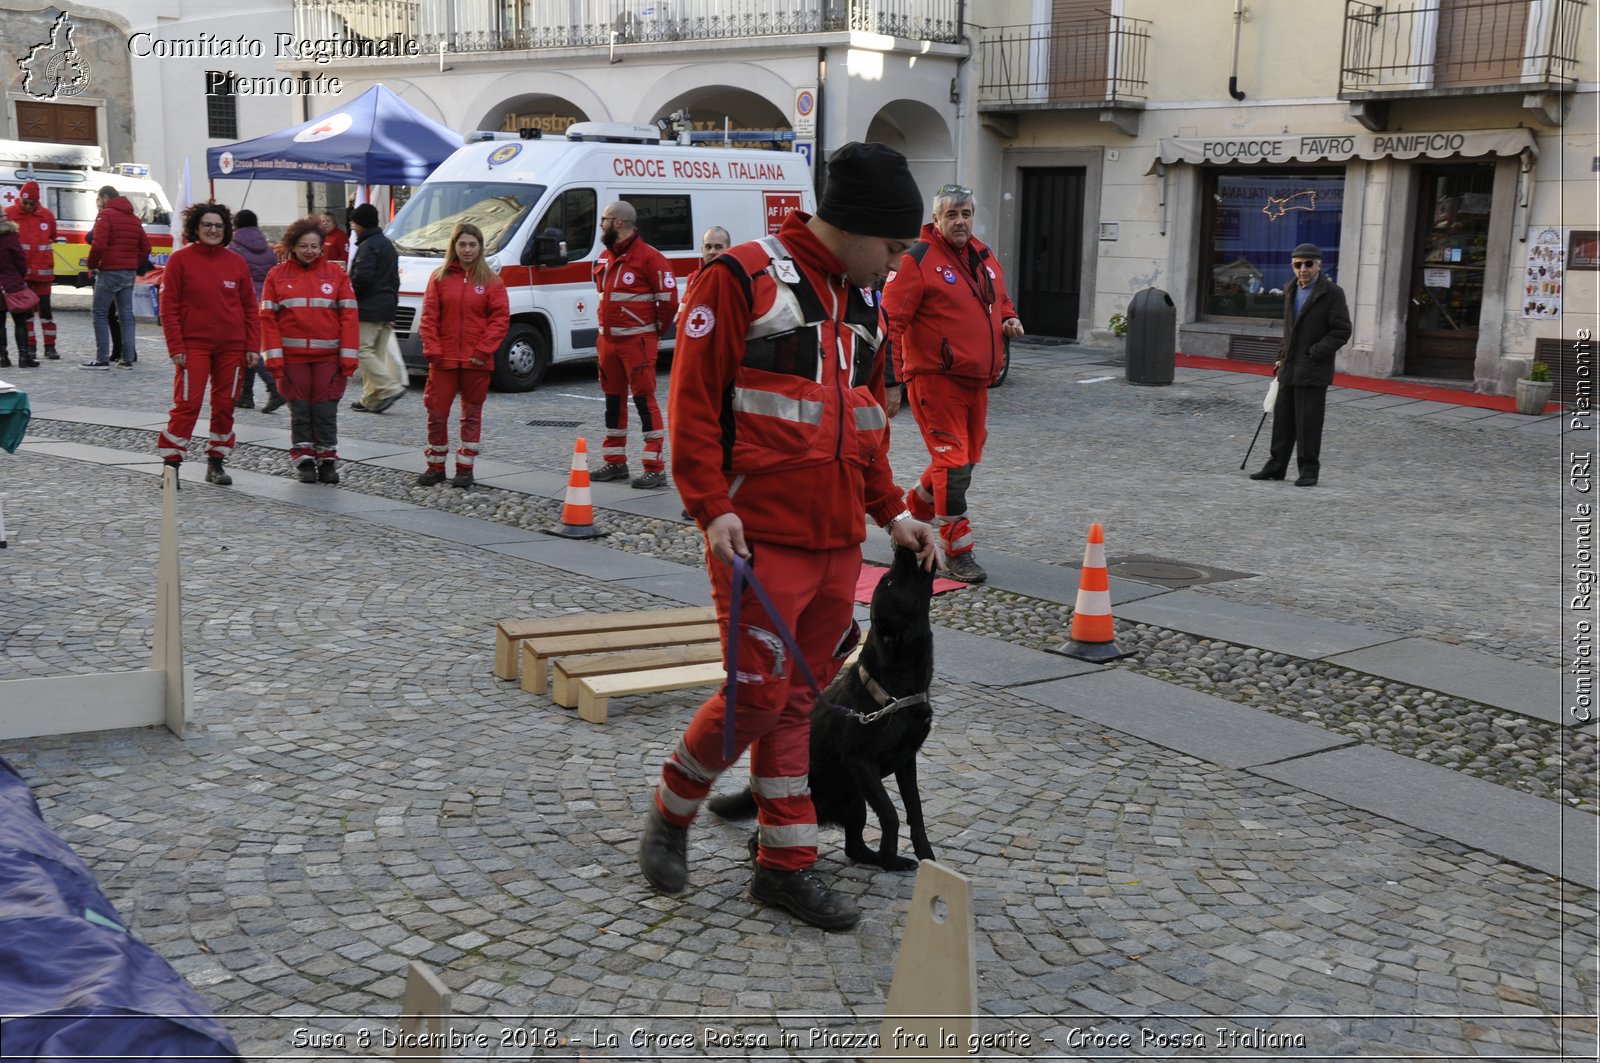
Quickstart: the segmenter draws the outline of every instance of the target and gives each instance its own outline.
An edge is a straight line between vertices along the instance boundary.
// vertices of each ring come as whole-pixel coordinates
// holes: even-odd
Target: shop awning
[[[1176,163],[1201,164],[1274,164],[1342,161],[1357,157],[1365,160],[1463,157],[1537,155],[1537,144],[1531,129],[1519,128],[1495,130],[1461,130],[1372,132],[1327,134],[1288,134],[1265,136],[1160,138],[1158,155],[1147,173],[1155,173],[1159,165]]]

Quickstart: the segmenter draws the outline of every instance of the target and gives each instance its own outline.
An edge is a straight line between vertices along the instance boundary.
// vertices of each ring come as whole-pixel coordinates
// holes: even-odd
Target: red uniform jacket
[[[150,254],[151,246],[142,224],[134,213],[130,200],[120,195],[112,198],[97,215],[92,234],[93,240],[85,266],[91,270],[136,270]]]
[[[950,246],[931,223],[923,226],[919,244],[903,257],[900,269],[886,282],[882,301],[890,322],[897,378],[902,381],[921,374],[938,373],[971,381],[974,386],[984,386],[994,380],[1004,365],[1002,322],[1017,315],[1003,282],[1001,266],[984,244],[972,237],[960,253]]]
[[[308,362],[338,358],[345,377],[353,375],[359,364],[359,325],[356,298],[346,272],[320,255],[309,267],[292,258],[271,269],[264,284],[260,304],[261,352],[270,371],[279,376],[284,362]]]
[[[28,261],[27,281],[46,285],[54,282],[54,242],[58,233],[54,214],[37,201],[39,193],[37,185],[29,181],[33,188],[32,194],[36,200],[34,211],[24,211],[20,201],[5,209],[5,216],[18,225],[20,242]]]
[[[430,364],[445,368],[492,369],[496,353],[509,328],[509,304],[505,284],[495,275],[484,285],[472,281],[458,263],[454,263],[444,277],[431,277],[424,297],[420,329],[424,354]],[[471,358],[486,359],[484,366],[472,366]]]
[[[841,262],[805,227],[810,215],[794,212],[778,235],[820,303],[820,322],[750,340],[748,334],[779,315],[779,283],[770,272],[757,272],[768,260],[760,244],[739,245],[705,269],[685,297],[686,309],[679,320],[667,418],[672,444],[672,477],[688,510],[702,526],[726,512],[738,512],[749,540],[827,550],[859,543],[864,539],[863,510],[884,525],[904,508],[888,462],[889,439],[883,410],[882,351],[860,341],[850,321],[882,338],[879,314],[871,292],[848,285]]]
[[[224,247],[193,242],[172,253],[162,273],[160,305],[161,321],[169,354],[186,353],[192,349],[225,352],[260,351],[260,314],[248,263],[238,254]]]
[[[636,234],[611,249],[603,250],[593,269],[593,276],[601,298],[599,317],[603,337],[618,339],[641,334],[660,335],[670,330],[677,310],[677,284],[671,265],[661,253],[646,243]]]
[[[339,227],[335,227],[328,232],[323,234],[323,257],[343,267],[348,267],[349,241],[348,236]]]

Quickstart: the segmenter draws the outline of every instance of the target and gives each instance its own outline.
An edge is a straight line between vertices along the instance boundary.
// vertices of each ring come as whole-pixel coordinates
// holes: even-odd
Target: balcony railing
[[[1426,90],[1484,91],[1499,88],[1522,91],[1553,88],[1576,81],[1581,16],[1587,0],[1414,0],[1402,6],[1379,5],[1358,0],[1346,0],[1340,94],[1346,98],[1401,95]]]
[[[1040,105],[1144,100],[1147,87],[1146,68],[1151,22],[1144,20],[1108,15],[1103,19],[1055,24],[1000,27],[981,38],[982,79],[978,89],[979,104]]]
[[[340,56],[350,54],[349,44],[373,43],[371,54],[390,54],[378,47],[382,42],[431,53],[443,47],[451,52],[602,47],[618,44],[789,36],[799,34],[859,31],[920,40],[955,43],[961,40],[961,0],[294,0],[295,28],[301,42],[337,42]]]

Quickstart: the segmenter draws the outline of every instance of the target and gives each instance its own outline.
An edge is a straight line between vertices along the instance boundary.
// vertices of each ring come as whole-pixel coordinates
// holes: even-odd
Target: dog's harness
[[[776,627],[776,633],[790,651],[796,670],[820,703],[863,724],[869,724],[905,706],[928,701],[926,692],[904,698],[894,699],[857,663],[857,670],[868,691],[882,707],[874,712],[863,714],[850,707],[835,704],[824,697],[791,633],[779,618],[779,614],[745,559],[734,555],[727,657],[727,680],[724,687],[725,709],[723,751],[725,759],[732,760],[734,756],[735,715],[738,683],[738,653],[741,601],[747,584]]]
[[[879,704],[881,708],[869,714],[863,714],[849,710],[842,710],[857,717],[860,723],[869,724],[904,707],[929,702],[927,691],[905,697],[895,698],[882,688],[861,663],[857,661],[856,668],[857,674],[868,692]]]

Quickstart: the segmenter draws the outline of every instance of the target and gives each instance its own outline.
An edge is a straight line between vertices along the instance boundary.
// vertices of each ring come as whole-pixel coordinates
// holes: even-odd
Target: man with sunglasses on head
[[[988,576],[977,560],[965,497],[986,438],[987,392],[1004,367],[1004,342],[1025,333],[1004,284],[1001,266],[988,247],[972,235],[975,197],[970,188],[950,183],[935,192],[931,223],[922,225],[919,243],[909,250],[885,286],[882,299],[889,320],[897,378],[904,382],[906,398],[932,459],[906,497],[907,508],[917,519],[937,526],[943,542],[946,576],[969,583],[983,582]]]
[[[1279,392],[1274,406],[1270,456],[1266,465],[1249,476],[1254,480],[1284,480],[1291,454],[1296,452],[1299,476],[1294,485],[1308,488],[1317,484],[1320,470],[1320,450],[1327,389],[1333,380],[1335,354],[1351,337],[1352,329],[1346,297],[1342,289],[1321,273],[1322,251],[1316,244],[1303,243],[1294,248],[1291,261],[1296,282],[1285,294],[1283,344],[1276,364]]]

